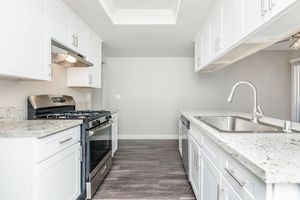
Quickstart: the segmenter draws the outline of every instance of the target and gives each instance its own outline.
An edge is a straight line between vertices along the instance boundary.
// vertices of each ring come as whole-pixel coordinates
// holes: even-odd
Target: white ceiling
[[[194,37],[200,29],[201,25],[206,18],[213,5],[216,0],[182,0],[178,15],[177,24],[175,25],[114,25],[109,18],[98,0],[64,0],[64,2],[87,24],[97,33],[101,36],[104,41],[104,54],[109,57],[178,57],[193,56],[194,49],[193,42]],[[148,2],[151,0],[112,0],[115,1],[142,1]],[[128,6],[124,4],[118,4],[118,6]],[[162,1],[170,1],[168,0],[159,0]],[[152,6],[156,6],[154,2]],[[152,0],[151,1],[156,2],[156,0]]]
[[[120,25],[120,24],[127,25],[147,25],[170,24],[176,24],[177,20],[178,13],[181,1],[182,0],[122,0],[99,0],[103,8],[106,12],[108,16],[111,20],[113,24]]]
[[[108,0],[111,1],[115,8],[116,9],[146,9],[144,10],[153,9],[177,9],[177,7],[179,0]]]

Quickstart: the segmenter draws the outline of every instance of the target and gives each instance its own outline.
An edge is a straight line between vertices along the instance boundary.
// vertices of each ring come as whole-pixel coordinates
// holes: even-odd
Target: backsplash
[[[62,95],[68,95],[72,96],[75,100],[76,104],[76,109],[84,110],[91,109],[91,89],[85,88],[71,88],[67,86],[67,69],[58,65],[54,65],[53,70],[53,81],[35,81],[1,80],[0,78],[0,94],[6,94],[1,96],[0,107],[0,119],[27,119],[27,97],[33,95],[53,94]]]
[[[92,105],[91,107],[91,101],[82,101],[80,102],[76,102],[76,110],[91,110],[92,108],[91,109]]]
[[[0,107],[0,120],[7,120],[12,119],[17,120],[21,120],[25,117],[23,115],[23,110],[21,108],[17,107]]]

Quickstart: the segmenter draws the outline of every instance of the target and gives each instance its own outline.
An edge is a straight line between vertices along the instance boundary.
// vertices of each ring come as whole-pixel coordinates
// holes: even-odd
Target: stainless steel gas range
[[[79,199],[91,199],[108,173],[112,165],[112,130],[111,113],[108,111],[90,111],[92,110],[79,111],[75,110],[75,101],[71,96],[63,95],[40,95],[38,96],[32,96],[28,97],[28,119],[49,119],[64,120],[73,119],[83,120],[81,139],[82,151],[83,151],[82,172],[82,194]]]

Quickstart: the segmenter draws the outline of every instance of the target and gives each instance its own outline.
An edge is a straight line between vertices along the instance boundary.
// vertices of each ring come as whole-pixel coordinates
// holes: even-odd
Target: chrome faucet
[[[241,81],[237,83],[233,86],[233,87],[231,91],[229,97],[228,95],[227,101],[231,103],[232,102],[234,93],[237,87],[242,84],[245,84],[249,86],[253,89],[254,97],[254,104],[252,116],[252,122],[257,123],[258,123],[259,119],[263,117],[263,112],[260,106],[258,105],[257,104],[257,92],[256,88],[252,83],[245,81]]]

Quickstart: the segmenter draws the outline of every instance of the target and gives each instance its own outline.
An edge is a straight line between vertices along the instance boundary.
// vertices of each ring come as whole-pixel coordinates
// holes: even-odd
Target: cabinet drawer
[[[190,130],[189,132],[197,142],[199,145],[201,144],[203,133],[201,133],[201,131],[197,128],[192,125],[190,126]]]
[[[201,148],[209,157],[214,164],[220,169],[221,169],[222,151],[205,133],[206,131],[202,129],[191,126],[191,129],[190,133],[191,135],[194,139],[199,144]]]
[[[204,135],[203,134],[202,139],[201,146],[204,152],[208,155],[211,160],[216,166],[216,167],[221,168],[222,152],[221,150],[208,136]]]
[[[234,189],[243,199],[248,200],[256,200],[265,199],[265,191],[266,187],[264,183],[248,170],[234,159],[232,158],[228,155],[224,155],[224,159],[222,165],[222,171],[224,176]]]
[[[47,158],[54,155],[72,145],[80,141],[80,134],[81,130],[79,126],[73,128],[57,133],[44,138],[38,139],[36,141],[35,150],[36,158],[36,162],[38,163]]]

